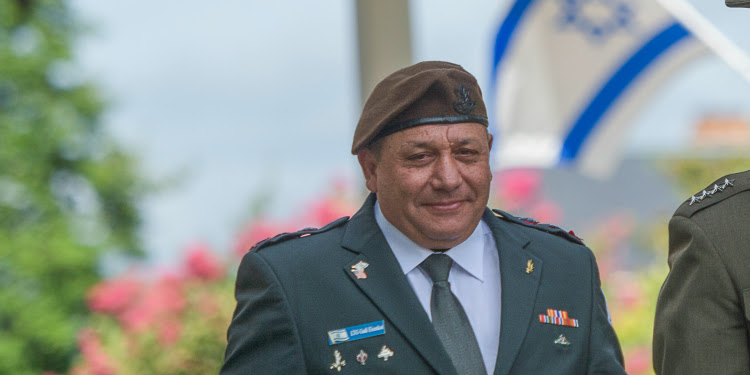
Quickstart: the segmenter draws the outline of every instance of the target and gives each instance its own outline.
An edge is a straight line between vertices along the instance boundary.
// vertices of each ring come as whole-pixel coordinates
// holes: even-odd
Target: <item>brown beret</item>
[[[475,78],[460,66],[452,63],[437,61],[426,61],[399,70],[387,77],[376,86],[366,102],[353,137],[352,154],[356,154],[362,149],[376,140],[399,131],[416,126],[432,124],[477,123],[488,126],[487,112],[482,97],[482,92]]]
[[[731,7],[743,7],[750,8],[750,0],[726,0],[725,2],[726,6]]]

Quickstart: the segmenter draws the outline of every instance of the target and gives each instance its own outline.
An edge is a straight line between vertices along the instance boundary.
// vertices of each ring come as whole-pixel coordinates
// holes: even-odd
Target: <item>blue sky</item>
[[[93,29],[78,44],[77,59],[86,77],[96,81],[111,104],[104,120],[114,136],[140,159],[144,174],[155,181],[173,181],[173,185],[141,202],[145,220],[142,236],[153,263],[167,264],[176,260],[184,245],[195,240],[207,241],[219,250],[228,250],[234,233],[249,215],[250,206],[260,196],[266,197],[267,209],[279,218],[293,214],[310,199],[321,194],[334,178],[342,178],[360,190],[358,165],[349,150],[360,107],[357,68],[355,2],[350,0],[302,1],[262,1],[228,0],[217,2],[183,0],[110,2],[91,0],[73,0],[74,9]],[[691,126],[706,114],[725,113],[750,117],[750,86],[717,58],[704,58],[679,73],[636,118],[626,146],[630,154],[682,151],[691,136]],[[506,3],[501,1],[414,0],[410,4],[414,60],[446,60],[461,64],[485,86],[489,80],[491,45]],[[691,4],[739,46],[750,53],[750,9],[727,9],[721,0],[691,0]]]

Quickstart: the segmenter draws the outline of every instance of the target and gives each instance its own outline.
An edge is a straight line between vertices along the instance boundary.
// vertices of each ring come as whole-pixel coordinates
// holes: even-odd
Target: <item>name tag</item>
[[[385,331],[384,320],[373,322],[345,328],[328,331],[329,345],[333,345],[337,344],[386,334]]]

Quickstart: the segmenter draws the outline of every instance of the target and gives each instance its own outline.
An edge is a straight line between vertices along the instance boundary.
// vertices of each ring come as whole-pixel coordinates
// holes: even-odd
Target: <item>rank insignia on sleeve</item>
[[[708,190],[704,190],[699,193],[694,195],[690,197],[689,205],[691,206],[694,204],[699,203],[708,198],[710,198],[715,194],[722,192],[729,187],[733,187],[735,179],[731,179],[725,178],[723,185],[714,184],[713,188],[709,188]]]
[[[573,319],[568,317],[567,311],[561,310],[547,309],[547,314],[539,314],[539,320],[541,323],[557,325],[572,327],[579,327],[578,319]]]

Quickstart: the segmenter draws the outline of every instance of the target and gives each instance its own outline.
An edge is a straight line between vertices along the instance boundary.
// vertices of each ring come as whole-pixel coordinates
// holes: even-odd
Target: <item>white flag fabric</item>
[[[683,64],[708,51],[707,46],[694,35],[656,0],[512,0],[506,17],[501,24],[495,41],[492,77],[493,122],[500,127],[494,152],[498,168],[570,165],[591,176],[607,176],[615,166],[632,116],[649,98],[651,93]]]

